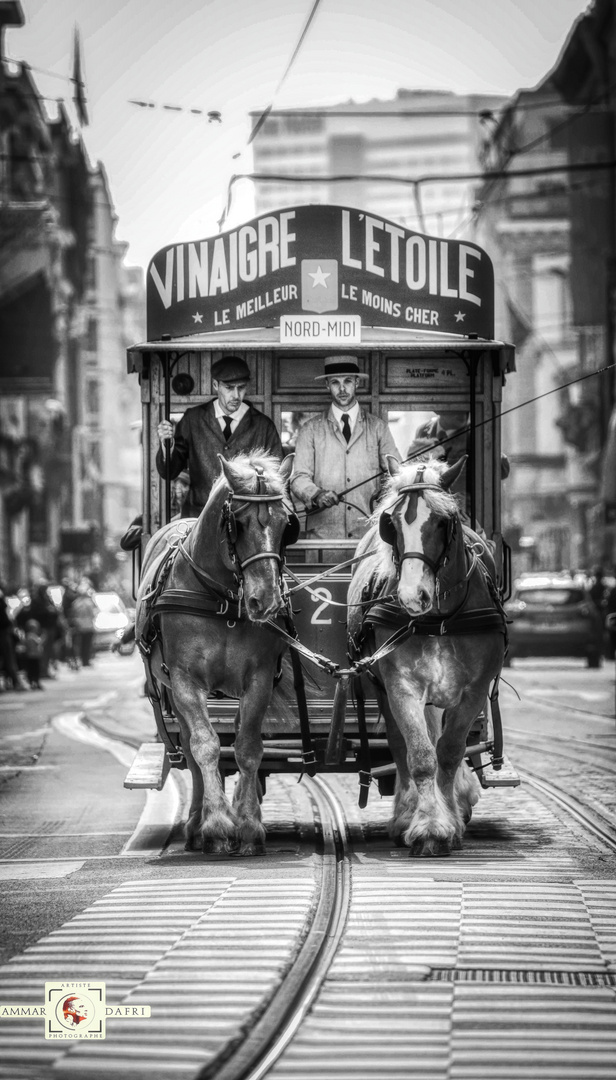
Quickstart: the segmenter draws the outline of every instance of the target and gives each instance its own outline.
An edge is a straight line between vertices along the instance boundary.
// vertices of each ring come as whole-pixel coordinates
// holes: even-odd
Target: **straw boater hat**
[[[324,362],[324,374],[316,377],[314,381],[323,381],[328,378],[353,375],[361,379],[368,379],[368,375],[360,371],[356,356],[342,354],[325,357]]]

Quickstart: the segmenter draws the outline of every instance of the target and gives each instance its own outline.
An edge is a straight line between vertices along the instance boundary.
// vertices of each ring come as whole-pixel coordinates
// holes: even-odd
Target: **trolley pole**
[[[170,403],[171,381],[171,358],[169,354],[165,353],[160,354],[163,373],[164,394],[163,407],[164,421],[170,421],[171,415]],[[165,439],[165,524],[169,522],[171,518],[171,467],[170,460],[172,439]]]

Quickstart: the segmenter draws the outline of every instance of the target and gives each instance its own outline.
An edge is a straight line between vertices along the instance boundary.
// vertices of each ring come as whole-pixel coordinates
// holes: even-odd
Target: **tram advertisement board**
[[[292,340],[295,324],[306,336],[314,326],[315,343],[334,344],[339,332],[341,343],[350,342],[347,333],[357,334],[357,326],[375,326],[492,339],[494,331],[494,292],[492,264],[484,250],[469,242],[425,236],[373,214],[345,207],[313,205],[288,208],[270,212],[214,237],[164,247],[153,257],[147,272],[147,340],[232,330],[281,326],[286,340]]]

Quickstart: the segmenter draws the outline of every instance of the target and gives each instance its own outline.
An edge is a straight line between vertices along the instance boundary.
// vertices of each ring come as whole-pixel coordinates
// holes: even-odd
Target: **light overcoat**
[[[388,426],[384,421],[361,407],[348,446],[331,409],[303,424],[297,438],[291,488],[294,496],[310,508],[314,496],[321,490],[334,490],[337,494],[357,484],[362,484],[346,497],[349,501],[307,516],[307,535],[316,538],[334,538],[361,537],[365,531],[368,518],[372,511],[370,501],[380,490],[383,477],[374,475],[380,472],[387,476],[387,454],[399,460],[400,456]]]

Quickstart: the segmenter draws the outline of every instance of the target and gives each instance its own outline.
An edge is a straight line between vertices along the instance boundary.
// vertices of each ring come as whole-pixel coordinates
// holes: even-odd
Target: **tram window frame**
[[[493,451],[491,436],[484,440],[477,440],[475,446],[476,451],[474,472],[469,457],[463,478],[466,496],[464,509],[468,512],[471,498],[471,486],[474,479],[475,489],[474,493],[475,499],[476,526],[481,525],[490,536],[493,528],[493,507],[490,506],[487,527],[484,521],[490,500],[485,499],[484,482],[486,475],[486,462],[490,462]],[[417,399],[411,403],[407,404],[395,399],[390,395],[380,395],[379,414],[389,427],[395,442],[394,432],[389,424],[389,412],[419,413],[424,416],[428,413],[439,416],[445,411],[470,413],[470,401],[462,402],[459,398],[455,400],[448,399],[440,400],[435,406],[433,392],[428,402],[428,396],[425,392],[417,395]],[[482,424],[484,412],[483,402],[479,399],[476,403],[476,425]],[[400,450],[403,461],[407,450]],[[487,425],[480,430],[486,431]]]

